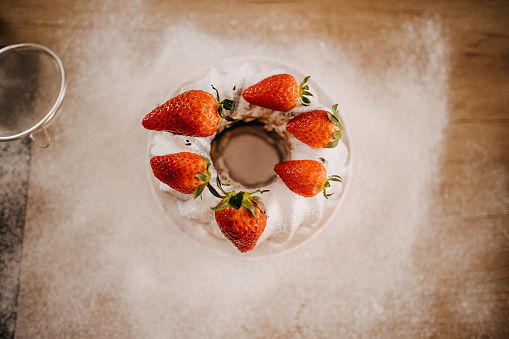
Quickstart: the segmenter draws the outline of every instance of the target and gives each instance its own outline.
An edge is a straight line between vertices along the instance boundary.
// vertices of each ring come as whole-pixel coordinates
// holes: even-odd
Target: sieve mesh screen
[[[55,113],[56,107],[61,99],[64,77],[61,66],[54,56],[45,50],[32,45],[16,47],[18,48],[6,48],[0,51],[0,138],[9,138],[23,134],[51,117]]]

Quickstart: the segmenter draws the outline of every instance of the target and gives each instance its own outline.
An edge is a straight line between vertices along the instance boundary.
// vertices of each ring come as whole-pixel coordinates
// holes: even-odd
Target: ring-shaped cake
[[[251,104],[244,99],[242,94],[245,89],[272,75],[286,73],[301,80],[308,76],[294,67],[269,58],[246,57],[223,60],[196,72],[175,89],[170,98],[190,90],[201,90],[233,100],[236,105],[230,116],[241,122],[221,120],[216,134],[206,137],[193,137],[161,131],[150,131],[147,150],[148,173],[152,192],[169,221],[197,243],[211,250],[224,254],[248,256],[266,256],[284,252],[294,248],[315,235],[332,221],[342,202],[350,180],[351,158],[348,131],[343,116],[338,115],[345,131],[335,148],[314,148],[305,144],[286,131],[285,126],[290,119],[313,110],[330,110],[335,103],[327,91],[311,78],[308,83],[313,96],[309,105],[299,104],[286,112],[276,111]],[[193,152],[212,160],[210,183],[215,183],[219,169],[221,181],[231,183],[230,189],[238,191],[268,190],[260,195],[266,207],[267,223],[255,249],[242,255],[225,237],[217,225],[212,207],[218,205],[219,199],[206,190],[195,200],[192,195],[180,193],[155,178],[149,162],[152,157],[180,152]],[[278,176],[265,173],[262,167],[273,166],[278,162],[304,159],[319,161],[330,175],[340,175],[343,181],[331,184],[330,191],[334,194],[327,199],[321,194],[311,197],[304,197],[292,192]],[[250,155],[250,141],[258,146],[258,153],[254,152],[254,160]],[[233,166],[251,169],[251,174],[236,170]],[[232,150],[227,150],[228,145],[235,145]],[[231,159],[236,153],[240,159]],[[263,152],[271,149],[266,157]]]

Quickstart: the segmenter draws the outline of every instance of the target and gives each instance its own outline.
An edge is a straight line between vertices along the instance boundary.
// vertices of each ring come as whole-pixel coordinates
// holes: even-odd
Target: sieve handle
[[[31,133],[30,134],[30,138],[37,143],[39,147],[43,148],[47,148],[50,144],[51,143],[51,139],[49,135],[45,126],[43,125],[41,128]],[[41,137],[41,133],[42,135],[42,140]]]

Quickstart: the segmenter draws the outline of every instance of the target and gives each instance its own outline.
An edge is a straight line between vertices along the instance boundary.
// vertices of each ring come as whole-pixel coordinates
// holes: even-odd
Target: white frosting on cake
[[[335,174],[345,177],[347,173],[348,149],[341,140],[337,148],[327,149],[313,148],[299,141],[285,130],[286,122],[294,116],[317,109],[331,110],[331,108],[322,106],[310,83],[310,90],[315,96],[311,98],[312,102],[309,106],[298,105],[293,109],[287,112],[274,111],[249,104],[241,95],[244,89],[273,74],[286,73],[285,69],[274,69],[269,72],[263,72],[250,62],[238,68],[212,69],[204,79],[181,88],[181,92],[193,89],[201,89],[216,95],[211,84],[219,91],[220,99],[235,99],[236,107],[234,113],[225,112],[236,118],[242,117],[244,121],[257,120],[265,124],[265,129],[275,131],[287,138],[290,145],[289,160],[317,160],[325,166],[328,176]],[[328,192],[336,194],[327,200],[321,193],[309,199],[292,193],[279,178],[270,184],[259,188],[271,191],[259,195],[264,201],[267,211],[267,224],[258,244],[265,240],[280,242],[288,241],[299,227],[313,227],[321,219],[326,203],[336,204],[334,197],[339,195],[343,187],[343,183],[333,182]],[[192,195],[182,194],[160,182],[159,188],[175,196],[178,201],[179,211],[181,215],[202,225],[211,233],[224,238],[217,225],[211,208],[220,201],[206,189],[200,198],[193,199]],[[205,156],[210,159],[211,145],[214,136],[202,138],[174,135],[167,132],[158,132],[153,138],[153,144],[150,150],[151,156],[183,152],[192,152]],[[255,191],[231,180],[232,184],[229,188],[238,191]],[[212,174],[211,184],[215,185],[217,173],[213,163],[210,169]],[[222,131],[229,123],[221,119],[218,132]]]

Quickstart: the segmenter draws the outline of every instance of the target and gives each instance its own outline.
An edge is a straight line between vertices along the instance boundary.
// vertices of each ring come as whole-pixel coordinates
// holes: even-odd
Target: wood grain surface
[[[275,12],[281,21],[290,22],[296,18],[306,17],[308,21],[305,27],[295,26],[295,31],[288,33],[287,39],[297,41],[303,30],[314,30],[341,44],[351,46],[370,45],[370,49],[361,49],[359,63],[367,67],[392,61],[387,59],[385,33],[412,18],[439,17],[450,43],[449,118],[439,172],[441,181],[437,190],[431,225],[419,236],[426,240],[416,250],[417,265],[425,274],[424,281],[440,287],[423,291],[429,301],[427,326],[431,337],[502,337],[509,335],[509,1],[354,1],[213,1],[147,1],[147,9],[140,29],[152,35],[160,31],[157,24],[169,16],[182,16],[192,21],[201,29],[211,33],[235,36],[236,32],[242,31],[245,20]],[[93,19],[96,8],[104,5],[99,1],[58,1],[2,0],[0,4],[0,45],[24,42],[42,43],[59,53],[72,54],[62,41],[74,38],[98,25]],[[397,328],[403,324],[397,319],[393,319],[359,336],[402,337]],[[472,314],[459,320],[452,315],[454,308],[465,300],[481,306]],[[460,243],[472,251],[445,258],[440,253],[441,247]],[[250,33],[253,40],[262,40],[272,32],[262,29]],[[225,30],[224,20],[232,17],[237,18],[237,30]],[[456,268],[447,276],[434,274],[443,265]],[[487,318],[481,315],[483,306],[495,311]],[[373,50],[381,51],[378,59],[371,54]]]

